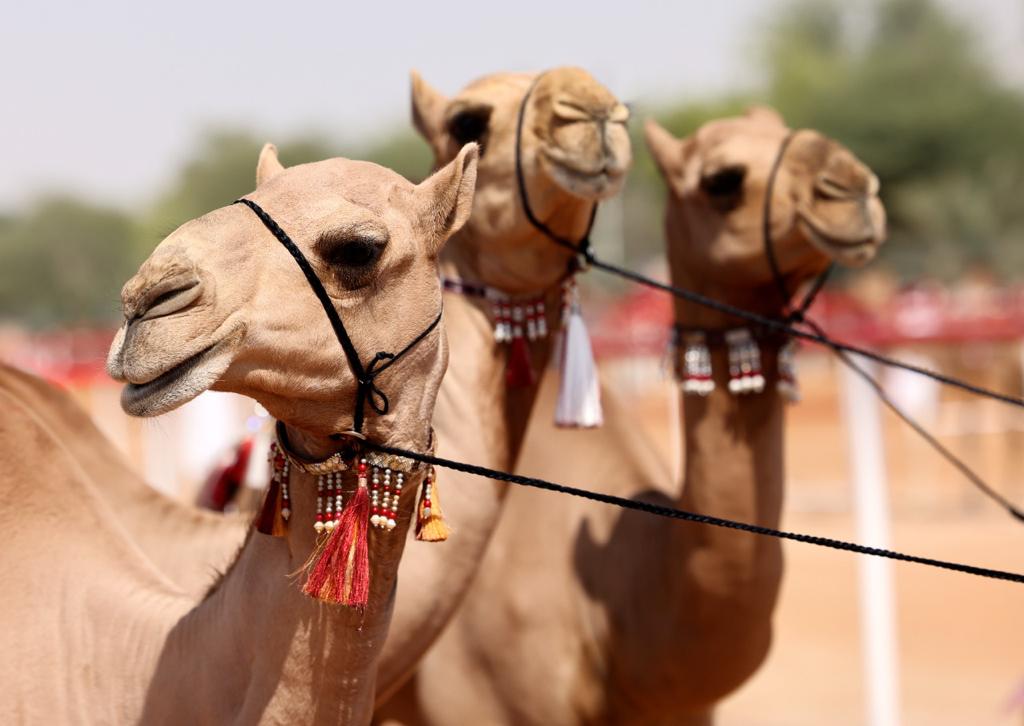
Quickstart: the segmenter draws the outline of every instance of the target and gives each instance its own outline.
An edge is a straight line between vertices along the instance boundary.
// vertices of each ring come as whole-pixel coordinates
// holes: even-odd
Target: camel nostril
[[[182,279],[178,278],[160,283],[153,287],[147,294],[143,302],[139,305],[130,321],[143,320],[149,320],[169,315],[180,311],[189,306],[199,298],[201,291],[200,281],[195,278]]]

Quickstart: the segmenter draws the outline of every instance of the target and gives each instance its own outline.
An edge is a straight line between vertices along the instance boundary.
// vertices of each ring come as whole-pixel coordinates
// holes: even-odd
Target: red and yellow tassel
[[[267,489],[263,504],[256,520],[256,528],[260,533],[277,537],[283,537],[288,533],[281,512],[283,508],[282,499],[281,484],[277,479],[273,479]]]
[[[425,478],[421,489],[419,502],[417,508],[416,539],[422,541],[435,542],[447,540],[450,533],[450,529],[444,518],[439,501],[434,470],[432,467]]]
[[[368,604],[369,589],[368,533],[369,523],[369,498],[367,482],[367,463],[362,459],[358,465],[358,481],[356,490],[346,506],[315,561],[311,565],[303,591],[316,599],[355,608],[363,608]]]

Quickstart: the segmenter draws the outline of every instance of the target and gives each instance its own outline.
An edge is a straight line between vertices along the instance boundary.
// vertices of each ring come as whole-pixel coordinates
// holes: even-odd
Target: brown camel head
[[[570,254],[536,231],[525,216],[516,183],[515,164],[516,129],[519,110],[530,87],[536,80],[527,102],[520,151],[529,202],[534,214],[561,236],[576,240],[584,234],[593,204],[616,194],[621,188],[632,159],[626,125],[630,112],[612,93],[581,68],[561,67],[537,75],[501,73],[480,78],[449,99],[412,72],[412,113],[415,126],[433,148],[437,166],[450,162],[463,144],[474,140],[482,146],[473,213],[452,254],[460,254],[482,281],[517,295],[549,287],[564,274]]]
[[[315,434],[327,434],[351,428],[356,381],[322,307],[293,258],[249,208],[231,204],[184,224],[164,240],[121,291],[125,321],[112,344],[107,367],[113,378],[126,383],[121,404],[133,416],[153,416],[175,408],[207,389],[234,391],[259,400],[276,418]],[[379,351],[397,353],[430,324],[441,310],[437,257],[445,240],[463,225],[471,210],[479,148],[471,143],[460,150],[451,163],[417,186],[390,170],[366,162],[335,159],[283,169],[271,144],[263,149],[257,171],[257,189],[247,197],[261,206],[290,236],[312,264],[337,309],[364,365]],[[437,329],[376,380],[390,400],[390,415],[380,417],[367,410],[367,433],[381,440],[422,438],[448,358],[444,334]]]
[[[709,122],[685,139],[676,139],[652,120],[645,127],[647,144],[670,189],[667,217],[668,253],[674,281],[761,312],[776,313],[782,307],[765,251],[763,224],[768,178],[784,141],[791,132],[776,111],[754,107],[743,116]],[[814,130],[800,130],[793,136],[782,157],[771,197],[771,244],[790,292],[825,269],[830,261],[849,266],[861,266],[873,258],[886,236],[885,212],[878,195],[878,178],[844,146]]]

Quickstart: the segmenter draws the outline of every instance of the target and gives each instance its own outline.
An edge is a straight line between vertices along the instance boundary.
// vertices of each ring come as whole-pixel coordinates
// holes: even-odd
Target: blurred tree
[[[1024,177],[1024,94],[1005,86],[982,57],[980,40],[932,0],[880,0],[866,19],[852,16],[838,0],[798,0],[778,22],[765,45],[768,70],[768,99],[784,113],[791,125],[815,127],[843,141],[878,172],[890,216],[891,241],[882,257],[906,276],[934,275],[949,278],[972,264],[986,264],[1003,275],[1022,275],[1024,225],[1007,185]],[[866,34],[859,41],[854,34],[858,20],[866,21]]]
[[[142,219],[135,254],[142,260],[159,242],[182,223],[225,205],[253,190],[255,186],[255,172],[258,156],[264,140],[251,133],[234,130],[219,129],[210,131],[202,136],[194,151]],[[338,149],[322,138],[311,137],[292,140],[279,146],[279,157],[286,166],[310,162],[339,155]]]
[[[38,201],[21,216],[0,221],[0,270],[3,278],[0,287],[0,316],[34,326],[74,323],[105,323],[117,320],[120,309],[118,293],[124,282],[136,268],[139,261],[130,254],[134,225],[130,218],[118,211],[95,207],[80,201],[64,197],[52,197]]]
[[[364,149],[354,150],[351,154],[353,158],[360,158],[375,162],[396,171],[412,181],[417,182],[421,181],[431,173],[433,162],[432,153],[424,140],[411,129],[403,128],[381,138]]]
[[[686,135],[710,118],[738,113],[749,102],[766,101],[780,110],[792,127],[814,127],[842,141],[878,173],[890,218],[890,239],[878,264],[892,266],[905,277],[933,275],[949,279],[971,264],[987,265],[1004,276],[1020,277],[1024,272],[1024,228],[1017,189],[1024,176],[1024,93],[1005,86],[982,56],[981,40],[933,0],[882,0],[867,6],[853,6],[839,0],[796,0],[763,27],[759,65],[765,72],[763,92],[703,103],[687,103],[659,110],[654,114],[675,134]],[[654,168],[638,158],[639,186],[645,186],[655,178]]]

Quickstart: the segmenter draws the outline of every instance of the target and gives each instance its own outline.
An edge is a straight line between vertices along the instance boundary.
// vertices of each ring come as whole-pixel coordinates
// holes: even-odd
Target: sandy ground
[[[1020,626],[1024,605],[1024,586],[978,579],[905,564],[895,564],[900,711],[904,725],[1021,724],[1021,710],[1008,708],[1010,697],[1024,682],[1024,629]],[[720,724],[740,726],[852,725],[865,723],[858,597],[858,559],[851,555],[788,542],[785,548],[787,569],[777,614],[775,644],[761,672],[722,706]],[[903,518],[893,521],[894,546],[908,551],[1007,569],[1023,569],[1024,532],[1019,525],[1001,518],[979,518],[915,521]],[[854,535],[848,515],[788,515],[787,528],[848,539]]]

